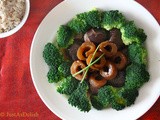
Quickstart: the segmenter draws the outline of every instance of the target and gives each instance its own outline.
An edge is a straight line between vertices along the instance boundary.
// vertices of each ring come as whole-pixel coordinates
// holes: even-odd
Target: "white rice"
[[[25,0],[0,0],[0,33],[6,32],[11,30],[17,26],[21,21],[24,15],[25,11]]]

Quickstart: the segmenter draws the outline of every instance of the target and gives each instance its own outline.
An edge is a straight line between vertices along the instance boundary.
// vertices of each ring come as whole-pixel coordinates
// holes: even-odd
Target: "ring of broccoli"
[[[114,109],[119,110],[123,109],[127,106],[133,105],[138,95],[138,90],[143,84],[149,80],[149,74],[146,69],[147,61],[146,59],[147,55],[147,51],[144,47],[143,44],[147,37],[143,29],[137,27],[133,21],[127,21],[123,14],[117,10],[105,11],[101,11],[93,8],[93,10],[86,12],[78,14],[65,25],[61,25],[57,31],[56,40],[58,46],[52,43],[47,43],[44,48],[43,55],[44,60],[48,65],[50,70],[47,75],[49,83],[58,82],[57,92],[61,94],[65,94],[69,96],[68,103],[77,108],[81,111],[86,112],[90,111],[91,105],[98,110],[108,107],[112,107]],[[128,46],[128,56],[131,62],[131,63],[126,69],[126,77],[125,86],[118,88],[106,85],[98,90],[98,94],[94,95],[88,96],[88,91],[89,87],[87,82],[85,81],[81,83],[70,75],[70,63],[64,59],[60,49],[68,48],[69,46],[73,44],[74,36],[79,33],[84,33],[92,28],[103,28],[107,30],[112,30],[110,29],[116,28],[120,29],[122,36],[123,43]]]

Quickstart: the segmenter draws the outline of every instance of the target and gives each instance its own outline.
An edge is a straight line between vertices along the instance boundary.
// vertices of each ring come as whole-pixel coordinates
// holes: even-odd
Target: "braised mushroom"
[[[125,45],[124,44],[121,38],[121,33],[119,29],[113,28],[115,29],[110,30],[110,36],[111,36],[109,40],[111,42],[115,43],[117,46],[118,50],[122,49]]]
[[[83,41],[79,40],[74,40],[74,42],[68,49],[68,53],[71,58],[73,61],[78,60],[77,55],[77,51],[78,49],[81,45]]]
[[[123,71],[119,71],[117,75],[114,79],[110,80],[107,81],[107,84],[115,87],[120,87],[124,86],[125,82],[125,72]]]
[[[110,34],[109,31],[108,31],[104,29],[92,29],[88,31],[87,31],[84,36],[84,41],[88,41],[92,42],[96,44],[98,44],[109,39],[110,38]]]

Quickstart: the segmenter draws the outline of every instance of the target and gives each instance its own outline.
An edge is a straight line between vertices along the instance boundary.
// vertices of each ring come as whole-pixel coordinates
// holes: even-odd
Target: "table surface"
[[[59,4],[63,0],[44,0],[30,0],[31,4],[31,8],[29,17],[22,29],[15,34],[11,36],[6,38],[0,39],[0,95],[0,120],[6,120],[10,119],[14,120],[34,120],[36,119],[41,120],[45,119],[46,120],[60,120],[60,118],[50,111],[44,104],[38,95],[34,87],[31,76],[30,72],[29,63],[29,56],[31,44],[36,30],[42,20],[52,8]],[[145,7],[155,18],[160,25],[160,0],[135,0],[139,3]],[[139,118],[139,120],[160,120],[160,97],[157,101],[148,112]]]

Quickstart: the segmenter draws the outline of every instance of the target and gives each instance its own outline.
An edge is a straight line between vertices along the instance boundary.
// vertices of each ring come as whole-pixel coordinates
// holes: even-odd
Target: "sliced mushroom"
[[[121,38],[121,33],[119,29],[113,28],[115,29],[110,30],[110,36],[111,36],[109,40],[111,42],[115,43],[117,46],[118,50],[120,50],[125,46]]]
[[[119,71],[117,75],[114,79],[110,80],[107,81],[107,84],[115,87],[120,87],[124,86],[125,82],[125,72],[123,71]]]
[[[127,65],[131,64],[131,62],[127,56],[128,56],[128,47],[125,46],[121,51],[128,59],[127,58],[127,62],[126,66],[129,66]]]
[[[79,47],[80,47],[83,41],[79,40],[74,40],[74,42],[70,47],[68,50],[68,53],[71,58],[73,61],[78,60],[77,55],[77,51]]]
[[[88,41],[92,42],[96,44],[98,44],[109,39],[110,37],[109,31],[108,31],[104,29],[93,29],[89,30],[89,31],[85,33],[84,37],[84,41]]]
[[[77,34],[74,38],[74,40],[78,40],[84,42],[83,35],[84,34],[81,33]]]

